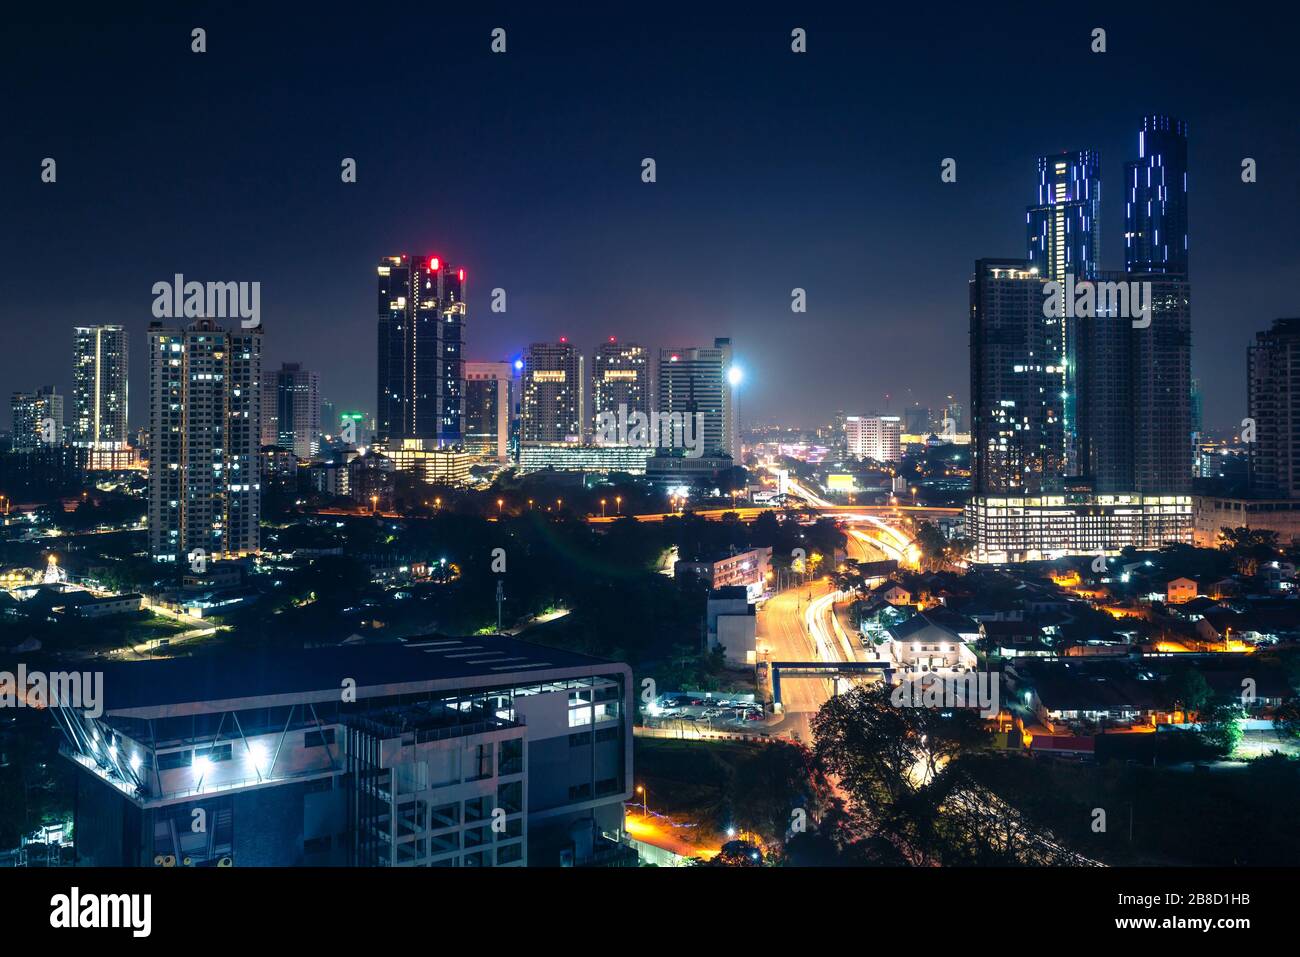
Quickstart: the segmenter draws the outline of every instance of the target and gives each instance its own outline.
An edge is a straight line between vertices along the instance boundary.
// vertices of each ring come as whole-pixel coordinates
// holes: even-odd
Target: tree
[[[694,860],[697,866],[723,867],[762,867],[763,861],[761,850],[748,842],[740,840],[732,840],[723,845],[719,853],[707,861]]]
[[[799,811],[804,827],[819,819],[832,791],[810,751],[799,745],[782,742],[775,742],[765,746],[738,767],[733,785],[735,821],[741,828],[760,834],[768,844],[783,841]]]
[[[919,550],[923,567],[930,569],[942,568],[946,561],[946,553],[947,543],[942,534],[932,522],[920,522],[916,529],[915,540]]]
[[[1273,719],[1275,729],[1282,737],[1300,738],[1300,699],[1294,698],[1288,699],[1275,709]]]
[[[1257,571],[1260,563],[1268,560],[1277,554],[1277,532],[1245,527],[1225,527],[1220,528],[1220,548],[1232,555],[1237,572],[1244,575],[1254,575]]]
[[[1234,703],[1223,703],[1213,706],[1201,722],[1201,737],[1221,755],[1226,757],[1231,756],[1239,744],[1243,735],[1239,721],[1243,716],[1240,706]]]
[[[1199,713],[1209,701],[1212,693],[1207,681],[1201,672],[1189,666],[1183,666],[1171,677],[1171,691],[1175,703],[1185,712]]]
[[[978,715],[972,709],[898,706],[891,701],[892,689],[883,685],[861,687],[828,700],[812,721],[817,756],[828,773],[840,779],[840,784],[863,806],[895,803],[923,788],[943,766],[963,750],[979,743],[983,733]]]
[[[921,555],[922,567],[932,570],[943,570],[955,567],[973,547],[973,540],[961,537],[948,540],[932,522],[924,521],[917,525],[915,540]]]

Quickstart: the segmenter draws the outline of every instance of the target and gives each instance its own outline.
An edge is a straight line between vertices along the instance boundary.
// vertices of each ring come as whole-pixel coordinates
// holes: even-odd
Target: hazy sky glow
[[[610,334],[656,347],[732,337],[745,372],[744,417],[814,425],[834,412],[882,409],[967,394],[967,279],[976,257],[1024,255],[1024,208],[1032,199],[1037,154],[1091,146],[1102,153],[1102,267],[1122,268],[1123,163],[1136,155],[1137,125],[1143,112],[1168,112],[1189,122],[1193,370],[1203,383],[1207,425],[1236,423],[1244,414],[1245,345],[1277,316],[1300,314],[1296,95],[1293,22],[1269,30],[1225,7],[1194,13],[1176,4],[1087,11],[1004,4],[952,13],[927,5],[839,14],[707,5],[629,6],[626,13],[528,8],[459,15],[435,5],[321,7],[310,14],[223,4],[207,12],[123,22],[127,12],[100,10],[101,21],[16,23],[0,39],[6,93],[5,148],[0,154],[0,392],[8,425],[8,392],[51,382],[70,391],[73,325],[120,322],[132,332],[132,425],[144,423],[145,339],[154,283],[180,272],[190,279],[261,281],[267,365],[296,360],[322,372],[322,393],[343,407],[374,408],[375,264],[383,253],[434,253],[469,272],[468,359],[513,358],[528,341],[566,336],[588,349]],[[1089,53],[1091,27],[1108,29],[1108,53]],[[808,29],[808,54],[790,53],[791,27]],[[209,53],[190,53],[191,27],[207,28]],[[492,27],[508,29],[508,53],[488,52]],[[357,158],[359,183],[340,183],[341,158]],[[790,313],[790,289],[807,289],[809,313]],[[1259,183],[1240,183],[1242,157],[1258,160]],[[939,161],[957,158],[958,183],[940,183]],[[38,182],[44,156],[58,160],[58,183]],[[658,183],[641,183],[640,161],[649,155],[658,165]],[[508,290],[508,313],[489,312],[494,286]]]

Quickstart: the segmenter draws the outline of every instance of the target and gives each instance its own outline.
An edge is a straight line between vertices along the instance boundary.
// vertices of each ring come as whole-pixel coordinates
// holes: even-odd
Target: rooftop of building
[[[956,639],[965,634],[978,634],[978,627],[973,620],[941,607],[936,607],[919,613],[897,625],[891,626],[888,630],[895,640],[902,641],[910,639],[913,635],[929,627],[937,627],[948,632]]]
[[[451,737],[519,727],[523,722],[510,720],[479,710],[464,711],[436,702],[423,701],[347,717],[347,723],[377,738],[386,739],[410,737],[410,743],[419,743]]]
[[[500,636],[454,638],[434,635],[401,642],[250,652],[224,650],[215,654],[137,662],[110,662],[103,664],[103,711],[139,717],[236,709],[286,703],[293,699],[320,701],[339,696],[346,680],[354,681],[357,698],[445,689],[503,686],[519,681],[548,680],[627,668],[615,662]]]
[[[741,600],[748,601],[748,590],[746,586],[740,585],[730,585],[712,589],[708,597],[710,601],[735,600]]]

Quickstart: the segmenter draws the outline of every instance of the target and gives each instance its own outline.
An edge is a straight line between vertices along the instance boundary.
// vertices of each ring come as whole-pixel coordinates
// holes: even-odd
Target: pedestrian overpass
[[[774,710],[778,712],[783,711],[781,684],[782,673],[791,676],[807,676],[831,678],[847,675],[869,673],[873,671],[879,671],[887,684],[891,682],[895,663],[887,661],[855,662],[844,662],[809,661],[803,662],[784,661],[769,663],[773,696]]]

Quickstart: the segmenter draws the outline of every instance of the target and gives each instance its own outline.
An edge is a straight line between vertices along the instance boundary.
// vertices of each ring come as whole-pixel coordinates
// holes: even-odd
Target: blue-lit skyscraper
[[[1068,273],[1078,281],[1095,279],[1098,269],[1101,190],[1098,153],[1092,150],[1081,150],[1038,157],[1037,203],[1027,208],[1028,263],[1043,279],[1064,281]],[[1076,357],[1076,321],[1071,317],[1062,320],[1057,331],[1061,338],[1059,349],[1065,368],[1063,396],[1064,464],[1066,475],[1078,473],[1076,395],[1078,391]]]
[[[1027,209],[1028,259],[1031,267],[1037,267],[1039,274],[1050,280],[1063,280],[1068,272],[1078,280],[1094,278],[1098,268],[1099,252],[1099,219],[1101,195],[1098,154],[1091,149],[1038,157],[1038,202]]]
[[[1187,129],[1185,123],[1167,116],[1149,115],[1144,117],[1139,135],[1139,158],[1126,164],[1125,253],[1126,270],[1131,273],[1152,273],[1188,276],[1187,155]]]

